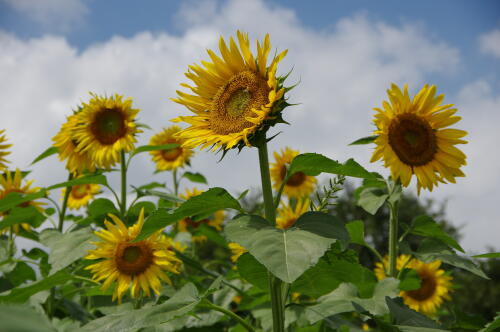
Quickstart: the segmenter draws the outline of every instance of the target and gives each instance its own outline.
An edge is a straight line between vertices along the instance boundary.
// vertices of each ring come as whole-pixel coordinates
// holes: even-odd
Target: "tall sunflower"
[[[284,187],[283,192],[286,195],[290,197],[302,197],[307,196],[313,192],[315,185],[317,181],[315,177],[309,176],[302,172],[297,172],[289,178]],[[299,151],[291,149],[287,147],[281,150],[281,154],[274,152],[275,162],[271,164],[270,172],[273,183],[273,187],[277,190],[280,188],[286,176],[287,168],[291,162],[299,153]]]
[[[212,50],[207,50],[211,61],[202,61],[202,65],[190,65],[186,77],[194,82],[194,87],[184,83],[182,86],[191,90],[194,94],[177,91],[178,97],[174,101],[187,107],[195,116],[183,116],[173,119],[174,122],[186,122],[191,126],[181,131],[178,136],[186,139],[184,146],[194,148],[199,146],[203,149],[212,146],[214,151],[219,148],[228,149],[235,147],[251,146],[253,140],[260,131],[264,132],[281,119],[281,112],[287,105],[284,99],[285,89],[283,85],[284,78],[276,77],[277,64],[286,56],[287,50],[273,57],[268,67],[268,57],[271,50],[270,39],[268,33],[262,44],[257,41],[257,54],[255,58],[250,49],[250,43],[248,34],[237,31],[238,45],[231,36],[228,46],[221,36],[219,43],[219,48],[222,58],[216,55]]]
[[[158,171],[172,170],[188,164],[193,152],[191,149],[180,146],[169,150],[158,150],[150,151],[154,162],[156,163],[156,167]],[[182,145],[185,140],[174,135],[182,130],[179,126],[175,125],[164,129],[159,133],[151,137],[149,144],[152,145],[159,145],[170,144],[172,143]]]
[[[66,122],[61,127],[60,131],[52,138],[54,143],[53,146],[58,148],[59,157],[61,161],[67,159],[66,167],[68,171],[74,174],[82,173],[87,170],[91,172],[95,171],[95,166],[87,151],[82,151],[77,148],[79,143],[75,134],[75,129],[80,123],[78,112],[68,117]]]
[[[444,183],[448,182],[455,183],[455,178],[465,176],[460,168],[466,164],[466,155],[454,145],[468,143],[462,139],[468,133],[462,130],[446,128],[458,122],[462,118],[455,115],[457,109],[451,104],[441,105],[445,95],[436,96],[436,87],[426,85],[410,100],[407,84],[402,92],[397,85],[393,84],[387,92],[390,102],[382,101],[383,108],[373,108],[377,112],[373,121],[377,128],[373,133],[379,136],[375,141],[376,147],[372,157],[371,163],[383,158],[385,167],[390,167],[393,179],[399,179],[404,187],[409,185],[412,175],[416,175],[418,193],[422,187],[431,191],[440,182]]]
[[[8,163],[8,162],[5,158],[5,156],[9,155],[11,153],[7,149],[11,147],[12,146],[11,144],[7,144],[7,139],[5,135],[4,134],[5,130],[3,129],[1,130],[0,131],[0,171],[2,171],[6,169],[7,168],[6,163]]]
[[[111,167],[120,161],[120,153],[123,149],[126,152],[132,150],[136,141],[135,135],[142,132],[137,126],[135,118],[139,110],[132,108],[132,99],[130,98],[123,100],[121,95],[116,94],[110,97],[103,97],[95,94],[91,94],[92,98],[88,103],[83,103],[83,109],[78,114],[78,123],[74,129],[74,136],[78,143],[77,152],[88,153],[92,161],[98,167],[107,168]]]
[[[298,200],[294,207],[290,205],[286,206],[283,206],[277,210],[276,227],[282,229],[287,229],[294,225],[295,221],[303,214],[309,211],[310,203],[309,198]]]
[[[225,215],[224,210],[220,210],[215,212],[213,216],[201,220],[195,221],[188,217],[183,219],[178,222],[177,226],[178,232],[189,232],[193,233],[192,240],[195,242],[203,242],[207,240],[207,237],[204,235],[196,235],[198,227],[200,227],[203,223],[213,228],[218,231],[222,231],[222,225],[225,219]],[[201,194],[203,192],[194,187],[192,190],[186,188],[185,194],[180,195],[183,199],[187,200],[193,197]]]
[[[434,315],[443,302],[450,299],[448,294],[451,290],[452,285],[451,283],[452,277],[445,274],[444,270],[440,269],[441,261],[437,260],[427,263],[414,258],[408,255],[400,255],[397,260],[397,269],[399,272],[402,268],[415,269],[421,280],[421,285],[419,289],[407,291],[401,291],[400,294],[404,301],[410,308],[430,316]],[[383,263],[377,262],[374,270],[376,277],[380,280],[387,277],[384,266],[388,266],[388,259],[386,256]]]
[[[75,210],[79,209],[83,206],[86,206],[94,197],[94,196],[100,192],[100,186],[96,184],[83,184],[81,185],[75,185],[71,187],[71,191],[69,195],[67,204],[70,209],[75,209]],[[64,197],[66,192],[66,188],[63,188],[61,192],[61,196]]]
[[[7,170],[4,174],[0,174],[0,200],[4,198],[9,194],[13,192],[24,194],[29,194],[34,193],[39,191],[41,189],[38,187],[31,187],[34,181],[34,180],[27,181],[23,183],[23,179],[22,172],[17,168],[13,176],[10,171]],[[39,211],[43,211],[44,202],[32,201],[20,204],[24,207],[27,206],[32,206],[39,210]],[[20,231],[20,227],[30,232],[31,228],[30,223],[21,223],[13,225],[13,230],[16,234]],[[0,216],[4,216],[8,214],[8,211],[0,213]],[[4,233],[8,229],[0,230],[0,234]]]
[[[102,260],[85,268],[93,272],[93,278],[98,281],[105,280],[101,289],[106,290],[112,283],[117,282],[113,295],[113,302],[116,298],[120,303],[125,292],[130,288],[132,297],[138,297],[141,289],[145,295],[151,296],[150,288],[157,296],[162,282],[172,283],[165,271],[178,274],[182,263],[171,249],[172,245],[171,239],[166,237],[161,231],[155,233],[146,239],[138,242],[133,242],[140,232],[144,223],[144,213],[143,208],[135,225],[127,228],[119,218],[111,214],[108,216],[113,220],[114,224],[106,220],[105,222],[106,228],[95,232],[103,241],[93,243],[98,247],[90,252],[85,258],[91,260],[98,259]]]

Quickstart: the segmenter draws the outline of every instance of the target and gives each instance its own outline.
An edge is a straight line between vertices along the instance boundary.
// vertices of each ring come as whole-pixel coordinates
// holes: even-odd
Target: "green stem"
[[[126,215],[126,209],[127,203],[126,205],[127,185],[126,178],[127,168],[125,156],[125,151],[121,149],[121,192],[120,209],[120,213],[123,219]]]
[[[58,230],[62,233],[63,229],[64,220],[67,208],[67,204],[69,197],[70,193],[71,195],[72,186],[67,186],[65,192],[63,200],[63,202],[59,216]],[[71,181],[73,178],[73,174],[70,172],[68,176],[68,181]]]
[[[264,138],[258,148],[259,160],[263,195],[264,199],[265,213],[266,218],[272,225],[276,225],[276,211],[272,193],[268,157],[267,144]],[[282,292],[282,281],[278,278],[277,278],[269,272],[268,274],[271,297],[273,321],[273,330],[276,332],[284,332],[284,308]]]
[[[389,229],[389,262],[388,275],[395,278],[397,276],[396,265],[398,253],[398,207],[399,203],[400,202],[396,201],[389,205],[390,210]]]
[[[179,183],[177,177],[177,169],[174,169],[172,172],[173,181],[174,189],[174,193],[177,198],[178,195],[178,191]]]
[[[247,331],[251,332],[255,332],[256,330],[246,321],[238,315],[235,313],[227,309],[212,303],[207,300],[205,300],[202,304],[203,307],[217,311],[218,311],[235,320],[244,327]]]
[[[8,256],[9,260],[12,259],[12,258],[14,254],[14,242],[13,235],[14,231],[13,230],[13,226],[10,226],[9,230],[8,247]]]

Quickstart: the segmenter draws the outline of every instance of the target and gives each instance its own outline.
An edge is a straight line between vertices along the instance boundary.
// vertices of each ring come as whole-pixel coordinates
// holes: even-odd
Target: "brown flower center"
[[[93,121],[90,125],[90,129],[93,134],[98,141],[104,145],[110,145],[114,143],[125,135],[127,131],[125,123],[125,119],[122,110],[118,109],[107,109],[107,108],[98,112],[95,117]]]
[[[391,121],[389,128],[389,132],[388,136],[390,145],[401,161],[410,166],[419,166],[424,165],[433,160],[434,156],[437,151],[436,135],[434,131],[427,121],[413,114],[401,114]]]
[[[423,301],[428,299],[434,295],[436,290],[437,284],[435,278],[432,276],[427,275],[423,273],[419,273],[421,280],[421,286],[419,289],[408,291],[406,292],[408,296],[418,301]]]
[[[244,118],[253,116],[252,109],[259,109],[268,103],[268,95],[270,90],[265,79],[251,71],[244,71],[235,75],[225,84],[221,86],[213,99],[210,110],[210,124],[213,131],[218,134],[225,135],[238,132],[253,125],[253,124]]]
[[[115,254],[115,261],[117,268],[121,273],[129,275],[137,275],[142,273],[148,269],[152,265],[153,261],[153,254],[151,249],[148,244],[143,241],[135,243],[120,243],[117,248]]]
[[[90,185],[86,184],[84,185],[74,185],[71,190],[71,195],[76,199],[80,199],[86,196],[90,190]]]
[[[181,156],[181,155],[183,151],[181,147],[176,147],[178,148],[175,148],[167,150],[163,150],[161,154],[164,160],[169,161],[174,161]]]
[[[306,174],[302,172],[297,172],[291,176],[285,184],[292,187],[296,187],[301,185],[305,182],[306,178]],[[284,164],[280,170],[280,174],[281,180],[285,180],[287,170],[285,165]]]

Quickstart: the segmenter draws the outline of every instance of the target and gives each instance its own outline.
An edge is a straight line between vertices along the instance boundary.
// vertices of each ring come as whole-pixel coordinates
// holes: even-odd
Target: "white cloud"
[[[482,35],[479,37],[479,41],[480,49],[483,53],[491,55],[497,58],[500,58],[500,29],[496,29]]]
[[[289,53],[280,68],[280,74],[294,68],[288,84],[301,81],[291,94],[291,102],[302,103],[286,110],[285,118],[292,126],[280,126],[272,132],[283,131],[270,145],[271,152],[287,145],[305,151],[322,153],[334,159],[345,160],[352,157],[371,169],[388,174],[380,165],[369,165],[370,147],[347,147],[348,143],[371,132],[372,108],[380,105],[391,82],[400,84],[408,82],[413,91],[418,90],[431,74],[453,75],[460,61],[458,50],[440,41],[430,39],[423,29],[415,25],[396,26],[373,20],[363,15],[344,18],[328,30],[316,31],[302,25],[293,11],[280,7],[271,7],[261,1],[230,1],[219,7],[213,2],[183,8],[177,22],[183,29],[182,35],[140,33],[131,38],[116,37],[104,43],[96,44],[79,52],[63,38],[50,36],[23,41],[10,34],[0,34],[0,75],[4,78],[0,83],[0,97],[2,101],[2,124],[15,147],[11,158],[19,167],[27,167],[32,158],[51,144],[50,138],[57,132],[66,115],[80,102],[88,99],[88,91],[110,94],[116,92],[134,97],[134,106],[141,108],[140,119],[157,130],[169,124],[169,119],[187,111],[169,100],[185,79],[183,74],[188,65],[206,58],[205,48],[217,49],[219,35],[230,36],[237,29],[248,31],[253,39],[269,32],[274,46],[279,50],[289,48]],[[257,154],[256,149],[245,149],[239,156],[231,152],[222,163],[217,163],[219,156],[204,152],[198,153],[193,162],[194,169],[207,175],[211,186],[224,186],[233,191],[241,191],[250,186],[257,187],[259,182]],[[153,166],[145,154],[131,164],[131,184],[140,184],[151,181],[170,181],[166,174],[152,176]],[[32,174],[43,186],[55,181],[63,181],[66,176],[63,166],[53,158],[39,163]],[[476,182],[461,181],[457,185],[441,186],[433,193],[433,197],[444,197],[453,192],[453,201],[462,204],[468,197],[466,191],[476,186]],[[476,157],[472,150],[469,160],[471,165],[486,163],[491,153]],[[460,95],[464,105],[472,105],[477,94],[473,92],[468,100],[465,96],[474,87],[467,87]],[[485,246],[481,241],[467,241],[467,248],[479,250]],[[482,168],[476,176],[486,183],[494,182]],[[140,143],[145,144],[153,133],[147,132],[140,137]],[[500,193],[493,187],[490,195],[498,199]],[[491,99],[493,93],[485,91],[486,96]],[[470,219],[465,212],[461,217]],[[498,175],[494,174],[494,180],[498,182]]]
[[[47,30],[53,32],[67,32],[77,25],[81,24],[89,11],[83,0],[1,0],[11,7],[13,9],[21,14],[25,15],[35,22],[40,24]]]

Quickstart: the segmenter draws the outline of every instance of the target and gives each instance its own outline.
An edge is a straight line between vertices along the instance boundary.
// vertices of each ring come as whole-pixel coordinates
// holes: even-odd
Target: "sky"
[[[270,144],[269,151],[278,151],[286,146],[305,152],[317,152],[342,162],[352,157],[369,170],[389,175],[380,163],[369,163],[373,146],[347,146],[351,141],[371,134],[373,109],[387,99],[386,91],[392,83],[409,85],[412,94],[426,84],[435,84],[447,103],[455,104],[464,120],[453,126],[468,131],[468,144],[459,147],[467,154],[466,177],[421,194],[421,199],[431,198],[447,204],[446,215],[464,234],[461,244],[469,253],[480,253],[491,248],[499,249],[500,222],[496,207],[500,200],[500,156],[498,152],[500,107],[500,2],[455,0],[407,2],[393,1],[273,1],[249,0],[203,1],[0,0],[0,129],[4,129],[13,147],[10,157],[12,167],[33,170],[29,176],[42,186],[64,181],[68,174],[55,156],[30,167],[34,157],[51,145],[51,140],[72,110],[89,98],[89,92],[108,94],[119,93],[134,99],[134,107],[141,109],[138,120],[153,127],[139,136],[139,144],[146,144],[154,133],[171,124],[169,120],[188,111],[170,100],[186,79],[184,75],[188,65],[207,59],[206,49],[216,50],[219,36],[230,37],[238,29],[248,32],[252,41],[269,33],[274,50],[289,50],[279,68],[278,75],[293,70],[287,82],[299,85],[289,93],[290,102],[299,104],[286,109],[284,117],[291,125],[280,125],[272,129],[272,134],[281,132]],[[201,172],[208,178],[210,186],[223,186],[236,194],[248,188],[258,190],[259,182],[257,149],[245,149],[239,154],[232,152],[220,163],[219,156],[203,151],[197,153],[192,162],[192,171]],[[153,181],[170,182],[166,173],[153,175],[154,166],[147,155],[140,155],[132,162],[129,176],[132,186]],[[415,181],[407,190],[415,191]]]

